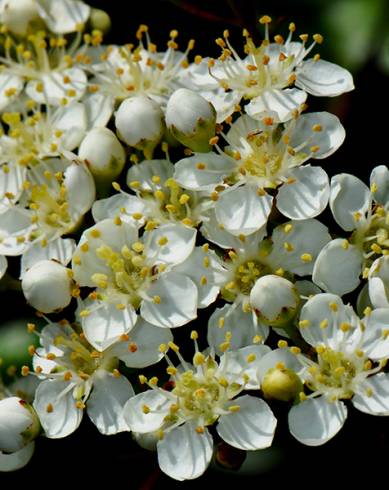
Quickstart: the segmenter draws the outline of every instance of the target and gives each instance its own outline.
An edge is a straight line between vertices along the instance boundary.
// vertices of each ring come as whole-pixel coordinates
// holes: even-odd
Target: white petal
[[[33,245],[23,254],[21,262],[21,270],[20,277],[22,277],[24,273],[36,263],[43,260],[54,260],[66,266],[70,261],[75,250],[76,246],[75,241],[69,238],[65,239],[59,238],[46,243],[48,244],[44,248],[39,242]]]
[[[347,409],[343,402],[338,401],[331,403],[326,400],[324,396],[317,398],[309,399],[299,404],[292,407],[288,415],[289,429],[293,436],[300,442],[309,446],[318,446],[324,444],[337,434],[342,427],[347,417]]]
[[[356,289],[360,282],[359,277],[362,269],[363,257],[361,250],[354,245],[350,244],[345,240],[338,238],[327,243],[319,254],[314,265],[312,278],[314,283],[327,292],[343,295]]]
[[[0,75],[0,110],[3,110],[18,97],[23,89],[24,83],[23,78],[13,74],[9,73],[4,68]],[[11,89],[14,93],[10,96],[5,94]]]
[[[158,459],[159,465],[162,471],[172,478],[180,481],[190,479],[194,479],[202,475],[208,466],[211,460],[213,452],[213,440],[207,429],[201,434],[196,432],[194,423],[185,423],[185,424],[167,433],[161,441],[157,443]]]
[[[217,185],[222,183],[224,178],[233,173],[236,167],[234,160],[211,153],[199,153],[187,158],[182,159],[175,164],[174,178],[179,184],[188,189],[197,190],[212,190]]]
[[[51,104],[56,106],[60,106],[62,100],[67,98],[67,91],[71,89],[75,90],[76,94],[71,100],[79,100],[85,92],[87,84],[87,78],[85,74],[81,69],[75,67],[63,70],[60,72],[52,72],[48,74],[44,74],[41,78],[41,82],[43,83],[43,92],[36,89],[39,81],[33,80],[28,82],[26,86],[26,94],[35,101],[40,104]],[[65,76],[70,78],[70,83],[65,84],[63,80]]]
[[[128,430],[127,425],[123,416],[123,408],[128,399],[135,394],[133,389],[126,377],[122,376],[117,377],[110,373],[104,371],[96,373],[93,377],[93,389],[88,399],[87,406],[87,413],[90,418],[97,428],[102,434],[109,435]]]
[[[312,154],[312,158],[319,159],[325,158],[334,153],[341,145],[345,138],[345,130],[338,117],[327,112],[316,112],[314,113],[306,113],[300,116],[297,120],[290,135],[290,145],[293,147],[303,145],[300,151],[304,151],[309,155],[311,152],[310,147],[317,146],[320,148]],[[321,131],[313,131],[313,125],[319,125],[322,127]]]
[[[61,393],[70,387],[69,382],[60,380],[46,380],[39,385],[37,389],[35,399],[33,405],[39,417],[43,429],[47,438],[60,438],[68,436],[77,429],[81,421],[83,414],[83,410],[76,407],[76,402],[72,395],[73,390],[71,389],[64,394]],[[52,411],[47,410],[48,404],[52,404]],[[75,383],[71,383],[72,386],[76,386]]]
[[[305,341],[315,347],[323,344],[335,350],[348,353],[353,352],[358,348],[362,336],[362,332],[359,319],[350,305],[344,305],[340,297],[332,294],[323,293],[315,296],[309,299],[302,308],[300,318],[307,326],[301,328],[300,332]],[[342,323],[350,324],[350,329],[345,332],[340,328]],[[325,327],[322,326],[325,321]]]
[[[316,60],[310,59],[300,65],[302,66],[296,70],[297,77],[296,86],[306,91],[310,94],[316,96],[337,96],[343,93],[348,92],[354,89],[353,79],[351,74],[345,69],[337,65],[324,60]]]
[[[196,285],[187,277],[174,272],[169,272],[164,274],[149,288],[148,293],[150,300],[143,300],[140,311],[141,315],[145,320],[154,325],[165,328],[172,328],[182,326],[197,317],[197,298],[198,294]],[[153,301],[154,296],[159,296],[160,302],[157,303]]]
[[[292,183],[285,183],[279,190],[277,196],[277,208],[287,217],[291,219],[303,219],[312,218],[318,215],[324,210],[327,205],[329,197],[329,181],[326,172],[320,167],[303,166],[293,169],[289,172],[289,176],[292,180]]]
[[[220,260],[214,251],[210,250],[206,251],[201,247],[195,247],[190,256],[182,263],[177,266],[174,270],[190,278],[196,285],[198,289],[198,308],[204,308],[215,301],[220,289],[220,285],[227,281],[227,272],[222,266]],[[205,267],[204,260],[208,261]],[[204,284],[204,277],[206,282]]]
[[[99,92],[96,93],[88,94],[83,98],[83,102],[86,110],[87,122],[87,126],[89,130],[95,127],[105,127],[110,119],[114,109],[114,98],[110,95]]]
[[[259,131],[264,131],[267,127],[264,123],[253,118],[246,114],[244,114],[237,119],[231,126],[226,136],[226,140],[232,148],[240,147],[242,144],[242,140],[246,140],[249,135],[253,133],[257,133]]]
[[[297,359],[296,355],[292,354],[288,349],[283,348],[279,348],[271,351],[265,354],[260,360],[258,364],[258,374],[259,382],[262,383],[263,379],[269,370],[275,368],[277,364],[282,363],[285,367],[285,368],[293,371],[298,375],[302,374],[303,369],[301,363]]]
[[[140,182],[140,190],[153,192],[157,189],[164,185],[167,180],[173,176],[174,168],[175,168],[173,164],[167,160],[143,160],[141,163],[134,165],[128,170],[126,180],[127,184],[131,187],[130,183],[134,181]],[[160,177],[160,184],[155,184],[152,179],[154,175]]]
[[[371,193],[368,187],[358,178],[349,174],[340,174],[334,176],[331,180],[330,200],[329,202],[331,210],[336,221],[344,230],[351,231],[358,227],[358,222],[361,218],[363,224],[365,216],[371,205]]]
[[[87,20],[90,14],[90,7],[83,2],[76,0],[37,0],[37,5],[39,14],[45,21],[52,32],[63,34],[76,31],[79,24],[84,24]]]
[[[389,339],[387,335],[389,323],[389,308],[379,308],[374,310],[363,320],[366,328],[363,335],[363,340],[360,348],[365,352],[366,356],[373,360],[380,360],[389,357]]]
[[[194,248],[196,237],[196,229],[178,224],[169,223],[158,227],[143,237],[145,244],[145,254],[150,257],[154,258],[155,263],[160,262],[167,264],[178,264],[184,261],[192,252]],[[159,243],[162,239],[162,244]]]
[[[215,207],[216,217],[219,222],[224,226],[226,230],[234,235],[239,235],[241,234],[248,235],[257,231],[266,223],[271,210],[273,198],[269,194],[259,195],[255,186],[245,185],[229,191],[227,190],[221,193]]]
[[[20,450],[11,454],[5,454],[0,452],[0,472],[5,472],[14,471],[24,467],[30,460],[34,452],[35,446],[34,440],[33,441]]]
[[[265,117],[271,117],[275,123],[284,122],[290,120],[294,111],[298,110],[302,104],[307,100],[307,94],[303,91],[295,88],[282,90],[274,89],[264,91],[263,95],[253,98],[245,108],[246,113],[250,116],[255,119],[261,120]]]
[[[319,253],[331,239],[327,227],[315,219],[307,219],[309,220],[294,221],[288,222],[275,228],[272,235],[273,246],[267,260],[275,271],[280,267],[290,272],[303,276],[312,273],[313,266],[316,258]],[[289,223],[292,227],[291,229],[287,226]]]
[[[3,277],[7,269],[8,265],[8,263],[6,257],[2,255],[0,255],[0,279]]]
[[[120,341],[113,345],[109,353],[117,357],[125,363],[127,367],[134,368],[143,368],[156,363],[164,357],[158,348],[162,344],[167,344],[174,339],[170,329],[162,328],[152,325],[141,318],[139,318],[134,328],[131,330],[128,341]],[[136,345],[136,351],[134,348]]]
[[[358,393],[356,393],[352,399],[353,404],[358,410],[372,415],[385,416],[389,415],[389,373],[378,373],[378,374],[370,377],[365,380],[358,389]]]
[[[368,287],[370,299],[375,308],[389,308],[389,257],[385,256],[382,256],[375,260],[370,268],[368,279]]]
[[[84,333],[89,343],[98,351],[102,351],[112,345],[119,340],[121,336],[129,333],[136,323],[137,317],[136,312],[130,304],[123,310],[117,308],[115,304],[111,304],[104,302],[98,303],[97,300],[89,303],[85,303],[85,307],[90,305],[89,309],[90,313],[87,317],[82,317],[81,322]]]
[[[243,347],[253,344],[255,336],[259,336],[262,343],[266,340],[269,333],[269,328],[259,322],[254,312],[245,313],[242,309],[241,305],[236,307],[226,303],[224,307],[216,309],[209,318],[207,340],[209,345],[215,350],[216,354],[221,355],[220,344],[224,343],[226,339],[226,332],[231,332],[232,335],[230,343],[230,349],[234,351]]]
[[[200,95],[202,95],[207,101],[211,102],[215,109],[217,114],[216,122],[221,123],[228,117],[235,112],[235,108],[242,96],[238,93],[233,91],[227,92],[220,87],[212,91],[202,91]]]
[[[27,171],[25,167],[18,164],[12,164],[14,165],[0,166],[0,201],[6,198],[8,202],[16,202],[22,193],[24,189],[23,188],[23,183],[25,179]],[[12,194],[14,196],[5,198],[5,193],[9,193],[8,195]],[[0,136],[0,146],[2,146],[2,141]],[[4,149],[5,153],[4,157],[6,158],[6,152]],[[7,171],[3,170],[7,168]]]
[[[74,102],[64,107],[58,107],[55,113],[52,123],[55,129],[63,132],[64,133],[60,139],[62,149],[71,151],[78,147],[84,137],[87,126],[87,117],[85,108],[83,104],[76,102]]]
[[[85,165],[79,161],[74,161],[65,171],[63,184],[66,188],[67,192],[67,199],[69,203],[69,212],[76,221],[91,208],[95,198],[95,185],[94,180],[86,165]]]
[[[387,207],[389,199],[389,171],[388,167],[384,165],[381,165],[374,168],[371,173],[370,180],[370,186],[375,185],[376,189],[373,195],[375,201]]]
[[[120,216],[121,220],[139,228],[144,225],[144,217],[140,220],[135,220],[132,216],[133,213],[140,213],[143,215],[148,214],[148,208],[142,200],[135,196],[118,193],[107,198],[98,200],[93,203],[92,210],[92,215],[96,223],[97,222],[109,218],[113,219],[117,216]],[[125,213],[121,212],[124,208]]]
[[[256,232],[250,235],[245,237],[243,241],[238,237],[224,230],[224,227],[217,222],[214,211],[210,210],[206,220],[205,219],[200,229],[201,233],[210,241],[225,249],[233,249],[237,251],[242,250],[243,253],[250,251],[256,254],[259,244],[266,235],[266,224]]]
[[[240,407],[240,411],[221,416],[216,430],[222,439],[232,446],[244,450],[252,450],[263,449],[271,446],[273,439],[277,421],[270,408],[264,400],[247,395],[245,395],[230,402],[229,405],[236,405]]]
[[[126,403],[123,412],[124,419],[128,426],[129,430],[139,433],[150,433],[160,429],[164,422],[165,417],[169,414],[169,409],[172,404],[171,400],[161,392],[157,390],[149,390],[131,397]],[[147,413],[145,413],[144,408],[146,406],[151,410]]]
[[[259,384],[258,371],[261,359],[272,349],[265,345],[250,345],[237,350],[228,350],[221,356],[219,368],[217,373],[219,377],[223,377],[232,383],[238,383],[244,385],[246,389],[259,389]],[[253,354],[254,360],[250,362],[246,359]],[[248,375],[248,380],[243,379]]]
[[[30,245],[27,240],[23,242],[18,241],[16,237],[23,236],[27,238],[30,232],[35,227],[31,222],[31,217],[30,213],[22,211],[15,205],[4,212],[0,213],[0,236],[3,240],[0,240],[0,254],[5,255],[14,256],[21,255]]]

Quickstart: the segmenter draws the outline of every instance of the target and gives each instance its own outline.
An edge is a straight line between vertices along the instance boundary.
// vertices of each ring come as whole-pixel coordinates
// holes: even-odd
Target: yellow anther
[[[121,376],[121,374],[119,370],[115,368],[112,371],[112,375],[116,378],[120,378]]]
[[[284,276],[285,272],[286,271],[282,268],[278,268],[275,272],[275,274],[281,277]]]
[[[202,162],[197,162],[196,164],[196,168],[199,170],[204,170],[206,168],[206,164]]]
[[[342,247],[345,251],[346,250],[349,248],[349,243],[347,239],[346,239],[345,240],[344,239],[342,243]]]
[[[142,375],[139,375],[138,378],[141,385],[142,383],[142,385],[147,383],[147,379],[146,376]]]
[[[230,342],[226,341],[228,342],[224,342],[219,345],[219,347],[222,352],[226,352],[229,348],[230,346]]]
[[[297,355],[301,353],[301,349],[300,348],[296,346],[292,346],[290,349],[291,352],[295,355]]]
[[[32,323],[28,323],[27,326],[27,330],[30,334],[31,333],[35,332],[36,326],[36,325]]]
[[[300,258],[302,261],[308,263],[312,261],[313,260],[312,255],[308,253],[305,253],[301,255]]]
[[[267,24],[271,23],[272,20],[270,16],[266,15],[264,15],[259,19],[259,23],[262,24]]]
[[[389,336],[389,329],[384,329],[382,332],[382,338],[386,340]]]
[[[293,229],[293,225],[289,223],[287,224],[283,227],[283,231],[287,234]]]
[[[173,351],[177,353],[178,351],[179,353],[179,346],[174,343],[173,341],[169,341],[168,344],[168,345]]]
[[[365,355],[364,351],[360,350],[362,349],[357,349],[356,351],[355,349],[355,353],[359,358],[363,358]]]
[[[198,332],[196,330],[192,330],[194,331],[191,331],[190,338],[193,340],[197,340],[198,338]]]
[[[99,238],[101,236],[101,232],[97,229],[95,228],[90,231],[89,235],[94,238]]]
[[[124,303],[116,303],[115,306],[118,310],[125,310],[126,306]]]
[[[155,375],[154,377],[150,378],[149,383],[150,384],[154,386],[156,386],[158,383],[158,379]]]
[[[203,434],[205,432],[205,428],[201,426],[197,426],[195,429],[195,431],[199,434]]]
[[[131,247],[134,251],[138,253],[142,253],[144,249],[144,244],[141,242],[134,242],[131,246]]]
[[[253,343],[256,344],[261,343],[263,341],[263,337],[259,335],[255,335],[252,340]]]
[[[323,44],[322,43],[324,39],[323,36],[320,34],[314,34],[313,37],[314,41],[319,44]]]
[[[24,376],[24,377],[29,375],[30,371],[29,367],[24,365],[23,367],[22,365],[21,371],[21,375]]]
[[[131,215],[133,219],[138,220],[142,219],[143,217],[142,213],[141,213],[138,212],[134,213]]]
[[[319,355],[323,354],[326,350],[326,347],[322,345],[319,345],[315,347],[316,351]]]
[[[163,246],[167,244],[168,242],[168,238],[166,236],[162,236],[158,241],[158,245]]]
[[[179,199],[179,203],[182,205],[185,205],[190,200],[190,196],[187,194],[182,194]]]
[[[79,313],[80,317],[85,317],[89,316],[91,312],[89,311],[91,310],[85,309],[83,310]]]
[[[149,406],[145,404],[142,407],[142,412],[145,414],[151,413],[149,412],[151,411]]]
[[[205,357],[202,353],[198,352],[194,354],[193,359],[193,364],[196,366],[201,365],[205,363]]]
[[[299,394],[299,398],[301,402],[306,401],[307,399],[307,397],[304,392],[300,392]]]
[[[351,324],[350,324],[346,322],[342,322],[340,325],[340,329],[344,332],[346,333],[347,332],[351,329]]]
[[[253,353],[249,354],[246,358],[246,361],[249,363],[251,363],[255,361],[256,359],[256,355]]]
[[[47,359],[50,360],[54,360],[56,359],[56,355],[54,353],[50,353],[50,351],[46,356]]]
[[[158,295],[154,295],[153,298],[153,302],[156,304],[161,304],[161,297]]]
[[[323,128],[322,127],[320,124],[314,124],[312,127],[312,131],[317,132],[321,132]]]
[[[337,303],[333,302],[331,302],[329,303],[329,307],[333,312],[337,312],[338,311],[338,307]]]
[[[316,145],[310,147],[310,151],[313,153],[317,153],[320,149],[320,146]]]
[[[311,323],[308,319],[303,319],[305,320],[300,320],[299,323],[299,328],[305,328],[309,327]]]
[[[177,369],[175,367],[171,366],[170,366],[166,368],[166,372],[171,376],[175,376],[177,373]]]
[[[166,196],[165,196],[164,192],[160,190],[156,190],[154,193],[154,197],[159,200],[162,201],[164,201]]]
[[[323,319],[320,323],[320,325],[319,325],[321,329],[324,329],[328,327],[328,321],[327,319]]]
[[[382,253],[382,249],[377,243],[373,243],[370,248],[371,248],[371,250],[375,253],[380,254]]]
[[[210,264],[210,260],[208,256],[205,256],[203,260],[203,266],[206,268],[208,268]]]
[[[294,248],[292,244],[288,242],[284,242],[283,247],[284,245],[284,249],[288,252],[292,252],[294,249]]]
[[[209,144],[212,146],[216,145],[218,143],[219,139],[218,135],[213,137],[209,139]]]
[[[378,188],[376,183],[374,182],[373,182],[370,187],[371,192],[373,193],[377,192],[377,190]]]
[[[52,413],[54,410],[54,408],[52,404],[50,403],[48,404],[47,404],[46,408],[46,412],[48,413]]]
[[[129,186],[130,187],[137,188],[141,187],[141,183],[138,181],[132,181],[128,184]]]
[[[308,38],[309,38],[308,34],[301,34],[299,37],[304,43],[307,42]]]
[[[231,412],[236,413],[234,412],[239,412],[241,407],[238,405],[232,405],[228,407],[228,410]]]
[[[288,342],[285,340],[279,340],[277,344],[278,347],[280,348],[284,348],[288,347]]]

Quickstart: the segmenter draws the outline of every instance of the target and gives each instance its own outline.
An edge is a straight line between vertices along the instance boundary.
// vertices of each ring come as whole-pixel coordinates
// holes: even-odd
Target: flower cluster
[[[3,0],[0,4],[1,39],[0,98],[0,278],[15,281],[6,265],[19,259],[19,278],[24,300],[45,320],[43,329],[29,322],[28,331],[39,338],[40,347],[30,347],[32,366],[23,366],[24,394],[0,382],[0,471],[20,469],[31,458],[38,435],[59,439],[76,431],[85,412],[102,435],[130,431],[142,446],[156,449],[161,470],[178,481],[200,477],[212,460],[217,440],[244,451],[262,450],[272,444],[277,422],[270,405],[276,400],[289,404],[289,431],[301,443],[314,446],[325,443],[341,429],[350,408],[375,415],[389,415],[389,378],[385,366],[389,351],[389,169],[381,165],[372,171],[370,188],[353,175],[339,174],[330,179],[318,162],[336,152],[346,136],[339,118],[327,112],[306,112],[308,96],[338,96],[355,88],[350,72],[319,57],[322,35],[297,34],[292,22],[285,38],[277,33],[271,41],[271,18],[261,16],[262,41],[243,31],[243,46],[233,47],[227,30],[215,41],[222,51],[218,59],[193,55],[194,39],[180,51],[177,30],[171,30],[166,49],[161,50],[152,42],[146,25],[139,26],[135,44],[105,46],[102,32],[110,25],[108,16],[78,0]],[[321,221],[321,214],[328,206],[345,236],[338,236]],[[190,361],[175,336],[188,327],[191,346]],[[356,290],[359,294],[355,310],[340,297]],[[199,325],[199,309],[208,310],[208,325]],[[141,371],[145,368],[156,370],[150,378]],[[271,331],[273,347],[265,344]]]

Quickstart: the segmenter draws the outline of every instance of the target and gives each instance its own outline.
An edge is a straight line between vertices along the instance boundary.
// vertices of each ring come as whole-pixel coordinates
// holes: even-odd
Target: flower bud
[[[103,10],[95,8],[92,8],[89,20],[92,29],[96,29],[100,31],[104,34],[110,31],[111,25],[111,20],[108,14]]]
[[[2,16],[1,20],[5,27],[15,34],[20,35],[25,35],[27,34],[30,23],[39,19],[37,8],[34,0],[5,0],[2,11]]]
[[[130,146],[134,147],[143,151],[147,159],[151,159],[153,150],[160,141],[164,132],[163,115],[162,111],[157,103],[144,95],[129,98],[124,100],[119,107],[115,115],[115,124],[118,132],[119,138]]]
[[[48,260],[43,260],[33,265],[24,275],[22,281],[22,287],[25,298],[34,308],[43,313],[50,313],[56,310],[64,308],[70,303],[72,297],[71,292],[72,280],[69,273],[70,272],[66,267],[59,263]]]
[[[269,274],[261,277],[257,280],[250,293],[250,304],[255,310],[260,320],[269,325],[277,327],[281,327],[286,326],[295,315],[300,301],[299,293],[295,285],[286,279],[276,275]]]
[[[40,430],[40,425],[38,417],[32,407],[22,399],[17,397],[9,397],[4,399],[0,400],[0,452],[13,453],[21,449],[34,439],[36,438]]]
[[[215,134],[216,122],[216,111],[212,104],[198,94],[188,89],[182,88],[175,91],[169,99],[166,110],[166,123],[168,128],[177,140],[195,152],[208,152],[211,148],[209,141]]]
[[[79,158],[85,161],[96,182],[97,186],[103,186],[105,185],[110,187],[112,182],[119,176],[124,166],[126,157],[124,149],[114,133],[107,128],[101,127],[90,130],[81,143],[78,153]]]
[[[298,375],[291,369],[279,367],[269,369],[261,384],[261,388],[265,398],[278,400],[287,402],[294,400],[303,389],[303,385]]]

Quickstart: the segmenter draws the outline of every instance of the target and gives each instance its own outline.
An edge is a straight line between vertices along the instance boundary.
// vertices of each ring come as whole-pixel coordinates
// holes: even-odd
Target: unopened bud
[[[33,265],[24,275],[22,281],[22,290],[27,301],[37,310],[44,313],[49,313],[66,307],[70,302],[72,297],[71,292],[72,280],[69,276],[68,269],[60,263],[48,260],[43,260]]]
[[[250,294],[250,304],[255,310],[259,318],[266,324],[278,327],[282,327],[287,325],[292,320],[295,315],[300,302],[299,294],[295,285],[286,279],[277,275],[265,275],[257,280]]]
[[[175,138],[190,149],[196,152],[208,152],[211,148],[209,141],[215,134],[216,124],[216,111],[212,104],[205,99],[200,95],[188,89],[182,88],[175,91],[170,98],[166,110],[166,125]]]
[[[269,370],[262,381],[261,388],[265,398],[274,399],[287,402],[294,400],[303,389],[303,385],[298,375],[290,369],[276,367]]]

